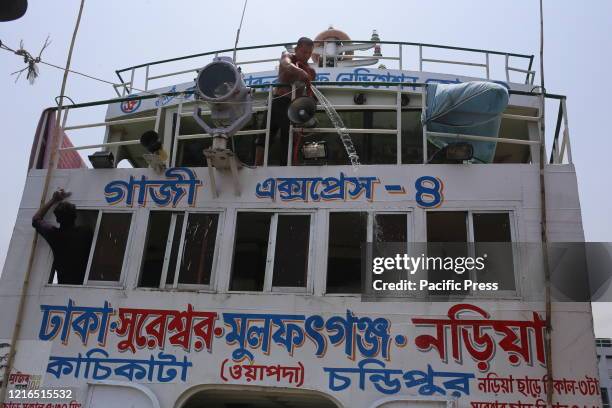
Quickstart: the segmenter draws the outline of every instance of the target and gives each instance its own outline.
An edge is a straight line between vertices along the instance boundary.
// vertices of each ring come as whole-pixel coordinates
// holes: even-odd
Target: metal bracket
[[[221,170],[225,170],[229,169],[231,172],[234,188],[235,196],[241,196],[241,190],[238,175],[238,169],[243,167],[243,163],[238,159],[234,152],[228,149],[222,149],[212,147],[214,148],[205,149],[203,153],[207,160],[207,163],[210,180],[214,198],[218,198],[218,192],[216,188],[215,172],[214,172],[213,168],[217,168]]]

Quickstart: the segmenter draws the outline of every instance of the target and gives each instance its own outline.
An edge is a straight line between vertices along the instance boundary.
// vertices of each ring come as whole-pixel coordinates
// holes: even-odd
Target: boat
[[[216,50],[119,69],[112,99],[65,105],[58,125],[55,108],[43,111],[34,140],[27,179],[0,284],[0,355],[6,381],[5,407],[27,406],[25,400],[52,401],[53,407],[244,407],[467,408],[600,407],[600,395],[591,309],[589,302],[554,302],[548,292],[549,278],[539,264],[545,254],[533,255],[526,247],[540,248],[544,242],[584,242],[576,173],[572,160],[566,98],[537,88],[532,55],[441,45],[382,40],[375,30],[369,40],[357,41],[333,27],[318,36],[311,66],[317,71],[313,86],[321,92],[344,123],[334,125],[320,99],[311,112],[300,106],[310,125],[291,124],[286,166],[281,166],[279,141],[269,130],[280,53],[294,50],[295,42]],[[409,293],[373,295],[361,268],[371,245],[396,242],[421,245],[425,254],[482,254],[486,242],[504,245],[496,254],[501,273],[493,277],[471,271],[452,281],[430,281],[425,298]],[[65,285],[53,267],[53,253],[45,239],[35,239],[32,218],[40,202],[60,188],[72,192],[68,200],[77,206],[77,224],[91,230],[92,240],[82,281]],[[209,95],[201,83],[215,77],[207,67],[224,68],[230,79]],[[93,124],[72,121],[79,110],[106,107],[105,119]],[[544,100],[559,105],[556,127],[542,134]],[[230,136],[210,133],[227,125],[222,116],[241,117]],[[53,169],[52,136],[60,125],[59,159]],[[263,163],[256,162],[255,138],[265,139]],[[80,143],[80,132],[94,130],[99,143]],[[460,246],[460,250],[426,246],[447,241]],[[453,294],[448,292],[468,281],[475,284]],[[46,197],[41,196],[51,171]],[[177,62],[190,68],[175,70]]]

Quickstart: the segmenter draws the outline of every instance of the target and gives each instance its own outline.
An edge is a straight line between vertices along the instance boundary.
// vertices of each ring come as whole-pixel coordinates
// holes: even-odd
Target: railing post
[[[156,100],[159,102],[158,110],[157,108],[155,123],[154,129],[159,135],[159,128],[161,121],[161,116],[162,108],[161,97]]]
[[[422,124],[422,132],[423,154],[423,164],[427,164],[428,159],[427,154],[427,133],[426,118],[427,96],[427,90],[426,86],[422,86],[422,112],[421,116]]]
[[[271,83],[270,85],[268,97],[268,108],[266,114],[267,118],[266,123],[266,129],[264,147],[264,157],[263,166],[266,167],[268,166],[269,143],[270,137],[271,113],[272,109],[273,97],[273,87]]]
[[[121,92],[118,91],[118,88],[122,86],[121,84],[116,84],[111,86],[113,87],[113,88],[118,97],[121,97],[122,96]]]
[[[567,145],[568,163],[571,164],[573,163],[571,149],[570,136],[567,111],[566,102],[565,98],[561,100],[561,101],[563,109],[564,131],[564,140],[566,140]]]
[[[510,81],[509,74],[509,55],[507,54],[505,54],[505,64],[506,80],[509,84]]]
[[[422,50],[422,46],[423,45],[419,44],[419,71],[423,72],[423,65]]]
[[[131,72],[130,87],[129,94],[131,94],[134,87],[134,86],[135,68],[132,68]]]
[[[180,101],[177,110],[177,117],[174,131],[172,147],[171,162],[172,167],[176,167],[176,161],[178,146],[178,138],[180,134],[181,120],[182,115],[183,101]],[[195,110],[195,105],[194,108]]]
[[[293,125],[290,121],[289,132],[288,148],[287,155],[287,167],[291,166],[293,165],[292,161],[293,143]],[[291,100],[293,101],[295,99],[296,95],[296,88],[295,83],[293,86],[292,84]]]
[[[144,90],[147,91],[148,91],[149,72],[149,70],[150,66],[148,65],[146,66],[145,75],[145,81]]]
[[[490,78],[490,74],[489,57],[489,52],[485,53],[486,57],[486,79],[489,80]]]
[[[402,47],[402,43],[398,44],[399,50],[399,69],[402,70],[403,70],[403,60]]]

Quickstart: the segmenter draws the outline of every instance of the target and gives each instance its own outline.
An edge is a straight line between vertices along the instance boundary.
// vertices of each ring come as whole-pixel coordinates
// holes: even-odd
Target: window
[[[509,213],[476,213],[472,215],[475,247],[475,254],[477,257],[487,255],[486,269],[478,273],[478,280],[481,282],[498,282],[500,290],[515,290],[514,267],[512,242]]]
[[[188,215],[188,220],[183,239],[183,249],[180,264],[178,283],[183,284],[209,285],[211,275],[218,223],[218,214],[205,214],[193,213]]]
[[[94,250],[93,255],[90,261],[90,268],[86,281],[107,282],[119,282],[123,268],[124,261],[124,257],[129,235],[132,216],[132,213],[109,213],[101,212],[99,218]]]
[[[232,277],[230,290],[247,291],[262,291],[263,289],[269,240],[270,223],[273,214],[261,212],[255,213],[241,213],[237,214],[236,229],[236,235],[234,249]]]
[[[310,231],[310,215],[279,215],[278,216],[274,262],[273,281],[273,287],[306,287],[307,274],[308,268],[308,258]]]
[[[169,212],[151,212],[149,218],[146,242],[142,260],[139,287],[159,287],[163,266],[169,232],[169,228],[173,214]]]
[[[427,213],[427,228],[428,256],[455,257],[482,257],[486,255],[485,269],[481,271],[474,271],[470,274],[466,273],[462,275],[453,274],[452,279],[468,279],[484,283],[495,282],[499,283],[499,290],[506,291],[516,291],[510,214],[506,212],[476,212],[454,211],[433,211]],[[430,271],[429,280],[436,281],[451,278],[446,271]]]
[[[427,256],[444,258],[449,257],[464,257],[468,256],[468,249],[467,245],[468,239],[468,231],[467,212],[459,211],[452,212],[440,211],[440,212],[427,212]],[[441,268],[441,265],[437,264],[440,268],[435,267],[428,269],[428,281],[438,283],[448,279],[453,279],[457,281],[470,279],[469,273],[457,274],[453,271],[447,271]],[[442,291],[438,290],[430,294],[437,295],[447,296],[466,292],[460,291]]]
[[[597,338],[596,341],[596,347],[612,347],[612,339],[606,338]]]
[[[294,213],[248,212],[239,212],[237,216],[234,251],[230,290],[235,291],[270,291],[288,289],[294,291],[304,291],[307,286],[311,232],[311,215]]]
[[[139,287],[161,288],[166,287],[174,287],[205,286],[210,285],[218,231],[219,215],[215,213],[176,213],[164,211],[152,211],[149,216],[147,235],[140,273]]]
[[[329,222],[328,256],[327,275],[327,293],[358,293],[361,289],[361,244],[366,242],[367,226],[367,213],[363,212],[349,212],[343,213],[336,212],[330,213]]]
[[[367,242],[379,243],[408,242],[408,213],[378,213],[356,212],[332,212],[329,216],[329,229],[326,292],[331,294],[352,293],[359,293],[361,289],[361,267],[362,257],[361,246]]]
[[[70,281],[66,281],[56,270],[52,271],[49,282],[53,284],[77,284],[114,285],[121,281],[125,260],[125,254],[129,239],[132,221],[132,212],[109,212],[94,210],[78,210],[75,225],[75,231],[59,237],[61,241],[54,250],[54,266],[58,261],[66,271],[74,271]]]

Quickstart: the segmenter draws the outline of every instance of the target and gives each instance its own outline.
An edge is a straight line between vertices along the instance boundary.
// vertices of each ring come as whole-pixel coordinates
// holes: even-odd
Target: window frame
[[[230,267],[228,272],[229,276],[228,282],[227,292],[233,294],[313,294],[313,280],[315,264],[314,247],[316,243],[314,239],[317,217],[317,209],[280,209],[276,208],[254,209],[241,208],[237,209],[235,213]],[[264,278],[264,283],[262,291],[229,290],[233,277],[233,271],[235,252],[238,213],[257,213],[255,212],[268,213],[273,213],[270,222],[270,228],[268,236],[268,243],[266,257],[266,264]],[[306,273],[306,287],[291,287],[273,286],[274,257],[276,248],[276,240],[279,215],[308,215],[310,218],[309,231],[308,252],[307,257],[308,261],[308,265]]]
[[[467,208],[454,208],[441,208],[425,210],[425,229],[424,233],[426,243],[427,242],[427,214],[437,212],[464,212],[467,216],[466,222],[467,238],[466,244],[475,244],[474,237],[474,231],[473,214],[508,214],[510,227],[510,237],[513,250],[513,270],[515,289],[511,290],[484,291],[470,290],[466,296],[490,299],[500,299],[516,300],[520,299],[522,291],[520,285],[521,280],[520,275],[521,268],[519,251],[514,248],[514,244],[518,241],[517,210],[514,208]],[[468,279],[478,282],[476,271],[472,270]],[[474,250],[474,246],[468,246],[468,256],[475,256]]]
[[[373,243],[374,221],[374,217],[378,214],[401,215],[406,215],[406,225],[407,249],[409,244],[414,241],[414,233],[415,229],[414,222],[414,212],[412,208],[403,209],[397,208],[390,208],[386,207],[381,209],[371,208],[365,209],[361,208],[339,209],[331,209],[326,211],[325,234],[325,251],[324,264],[322,270],[323,279],[322,290],[322,296],[349,297],[361,296],[361,292],[351,293],[331,293],[327,291],[328,266],[329,258],[329,234],[330,216],[334,213],[343,213],[354,212],[367,213],[368,216],[366,224],[366,243]]]
[[[96,224],[93,234],[92,242],[88,258],[86,272],[81,286],[94,287],[104,287],[119,288],[124,286],[127,273],[130,250],[135,233],[136,215],[136,211],[132,210],[125,210],[103,209],[95,208],[90,210],[97,210],[98,212]],[[90,280],[89,278],[94,254],[99,235],[99,231],[103,214],[107,213],[130,213],[130,224],[126,241],[125,250],[122,262],[120,276],[118,281],[110,281]],[[88,208],[82,208],[82,210],[88,210]]]
[[[148,210],[141,256],[138,267],[138,277],[136,281],[136,288],[140,290],[186,290],[215,293],[216,273],[218,266],[218,260],[221,249],[220,244],[225,217],[225,212],[221,209],[214,208],[208,209],[187,209],[178,211],[173,209],[152,209]],[[192,284],[183,284],[178,282],[185,241],[185,234],[190,214],[214,214],[218,216],[213,257],[210,274],[210,281],[208,285]],[[144,254],[148,240],[148,230],[152,212],[167,212],[171,213],[171,218],[168,233],[159,285],[156,287],[140,287],[139,283],[142,272],[142,265]],[[165,284],[171,267],[170,262],[172,245],[174,240],[174,235],[177,219],[179,215],[183,215],[183,224],[181,228],[181,234],[177,251],[177,258],[174,267],[174,281],[170,284]]]

